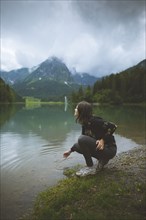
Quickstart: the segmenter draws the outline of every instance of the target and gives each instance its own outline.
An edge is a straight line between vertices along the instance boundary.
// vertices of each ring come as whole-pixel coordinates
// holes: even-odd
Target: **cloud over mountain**
[[[108,1],[103,1],[2,1],[1,6],[1,43],[1,68],[6,70],[15,69],[21,67],[29,67],[34,66],[51,56],[57,56],[64,60],[67,64],[69,68],[75,68],[79,72],[89,72],[98,76],[120,71],[144,59],[145,55],[144,42],[145,44],[145,17],[144,13],[145,9],[145,1],[141,0],[131,1]]]

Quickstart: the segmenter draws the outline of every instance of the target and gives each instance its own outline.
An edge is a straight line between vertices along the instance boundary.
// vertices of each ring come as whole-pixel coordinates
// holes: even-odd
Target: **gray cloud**
[[[141,0],[131,0],[90,1],[8,1],[6,0],[1,2],[1,37],[2,41],[1,60],[1,68],[6,69],[12,69],[24,66],[31,67],[40,63],[50,56],[57,56],[63,59],[67,64],[69,68],[75,67],[77,71],[83,72],[82,71],[91,73],[99,76],[111,73],[112,72],[118,72],[135,64],[145,58],[145,51],[144,47],[145,41],[145,1]]]

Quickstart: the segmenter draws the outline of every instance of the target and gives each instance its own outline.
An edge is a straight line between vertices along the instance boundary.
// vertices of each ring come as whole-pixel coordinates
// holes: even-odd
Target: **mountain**
[[[5,82],[6,83],[10,85],[12,85],[16,83],[22,82],[30,73],[30,69],[28,68],[19,68],[21,69],[12,70],[8,72],[6,71],[0,71],[0,76]]]
[[[64,96],[69,95],[72,91],[77,89],[82,85],[86,86],[89,85],[93,84],[97,79],[97,78],[86,73],[87,74],[84,73],[80,75],[79,73],[73,74],[71,72],[67,67],[64,62],[56,57],[51,57],[43,62],[37,66],[30,69],[26,68],[15,70],[8,72],[2,72],[1,70],[1,77],[10,85],[14,88],[16,92],[22,96],[32,96],[38,98],[40,98],[46,100],[59,100],[63,98]]]
[[[79,84],[87,86],[85,85],[91,85],[91,86],[98,80],[99,80],[101,79],[94,76],[90,75],[87,73],[77,73],[73,75],[73,78],[75,82]]]
[[[25,78],[24,82],[29,82],[29,83],[42,80],[43,81],[50,80],[62,82],[66,81],[68,82],[72,82],[73,80],[73,79],[69,70],[65,64],[59,59],[55,57],[51,57],[53,58],[48,59],[40,64],[37,69],[33,71],[29,76]]]
[[[38,65],[36,69],[29,74],[20,84],[20,82],[13,85],[13,86],[16,92],[22,96],[33,96],[33,97],[48,101],[59,101],[65,98],[63,97],[66,96],[71,93],[73,89],[77,89],[79,87],[78,86],[74,81],[71,73],[65,64],[59,59],[55,57],[51,57],[43,62],[39,65]]]
[[[0,71],[0,76],[7,84],[12,85],[13,85],[24,82],[31,82],[43,80],[52,80],[61,82],[65,81],[74,83],[82,85],[93,85],[94,83],[98,78],[87,73],[79,73],[75,71],[72,73],[62,61],[56,57],[51,57],[37,66],[35,66],[31,68],[22,68],[10,71],[9,72],[5,71]]]

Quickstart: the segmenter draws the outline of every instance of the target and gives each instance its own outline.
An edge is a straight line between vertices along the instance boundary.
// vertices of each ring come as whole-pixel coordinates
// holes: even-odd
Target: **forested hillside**
[[[135,66],[116,74],[112,74],[108,76],[103,77],[101,80],[96,81],[96,82],[92,88],[90,87],[84,90],[80,87],[79,91],[77,93],[73,93],[72,96],[72,100],[73,102],[77,102],[83,99],[92,102],[107,103],[120,104],[124,102],[125,103],[136,103],[145,102],[145,96],[146,74],[146,60],[144,60]]]
[[[0,103],[10,103],[18,101],[22,101],[22,98],[16,94],[14,90],[11,88],[10,87],[10,86],[5,83],[4,80],[3,81],[0,77]]]

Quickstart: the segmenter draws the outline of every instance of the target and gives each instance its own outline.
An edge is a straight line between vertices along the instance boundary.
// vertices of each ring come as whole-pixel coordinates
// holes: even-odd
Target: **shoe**
[[[81,177],[85,176],[90,175],[95,175],[96,173],[96,167],[92,166],[93,167],[85,167],[78,171],[76,173],[77,176],[83,176]]]
[[[102,170],[104,166],[108,163],[109,160],[103,159],[104,160],[99,160],[97,167],[99,170]]]

